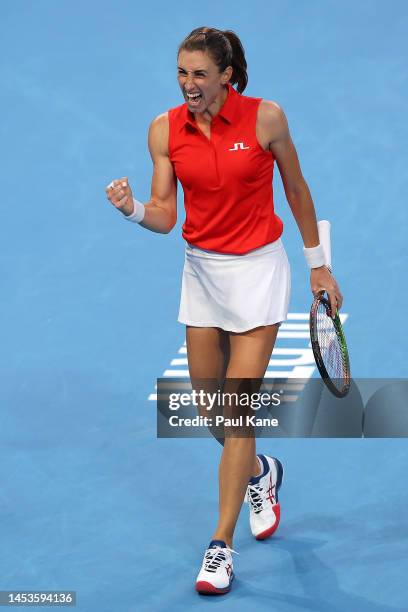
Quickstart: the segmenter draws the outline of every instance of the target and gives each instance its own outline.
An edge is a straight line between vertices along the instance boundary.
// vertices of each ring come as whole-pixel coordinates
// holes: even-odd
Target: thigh
[[[229,358],[229,343],[228,332],[216,327],[200,327],[186,326],[186,335],[188,362],[192,388],[198,392],[203,391],[210,394],[215,394],[222,386],[224,380]],[[219,407],[215,403],[210,414],[206,400],[198,402],[198,412],[201,416],[214,417],[219,413]],[[223,426],[209,426],[210,433],[223,445]]]
[[[212,378],[221,381],[224,379],[229,359],[229,342],[228,333],[220,328],[210,327],[200,327],[186,326],[186,334],[187,354],[190,376],[192,379],[199,378]]]
[[[236,425],[225,428],[225,437],[232,438],[251,437],[255,436],[254,426],[246,424],[246,416],[253,414],[250,406],[241,400],[241,393],[246,397],[259,392],[265,372],[269,363],[280,324],[257,327],[246,332],[238,333],[230,332],[230,357],[223,389],[224,397],[240,397],[239,401],[235,400],[228,403],[225,399],[224,408],[224,416],[233,418],[239,416],[243,419],[238,421]]]
[[[245,332],[239,333],[229,332],[230,346],[230,357],[226,374],[226,378],[263,378],[271,356],[280,324],[271,325],[261,326]]]

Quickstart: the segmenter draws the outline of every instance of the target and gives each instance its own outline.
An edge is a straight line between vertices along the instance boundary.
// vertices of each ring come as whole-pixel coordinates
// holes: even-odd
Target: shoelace
[[[263,506],[263,490],[262,486],[258,483],[253,485],[249,484],[247,490],[248,495],[248,499],[254,512],[258,513],[262,510]]]
[[[226,557],[225,552],[226,550],[231,553],[240,554],[228,547],[223,547],[217,546],[211,548],[206,551],[204,559],[204,570],[211,572],[216,572],[220,566],[222,561],[226,561]]]

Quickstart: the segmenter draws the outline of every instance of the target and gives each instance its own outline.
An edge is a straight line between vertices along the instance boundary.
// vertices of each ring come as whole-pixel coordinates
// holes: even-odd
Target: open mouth
[[[195,93],[186,93],[186,96],[188,101],[191,106],[198,106],[200,103],[203,95],[198,92],[193,92]]]

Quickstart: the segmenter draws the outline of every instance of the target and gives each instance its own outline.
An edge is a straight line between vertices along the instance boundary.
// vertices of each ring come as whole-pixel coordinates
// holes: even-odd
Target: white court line
[[[264,379],[288,379],[292,378],[307,379],[311,377],[316,368],[310,343],[309,320],[309,312],[302,313],[288,313],[287,320],[281,325],[277,335],[277,340]],[[165,369],[160,378],[189,378],[188,361],[186,357],[187,353],[186,340],[176,353],[181,356],[170,360],[169,368]],[[278,345],[281,340],[287,340],[302,341],[299,347],[283,347]],[[340,319],[343,326],[348,318],[348,313],[340,313]],[[147,399],[156,400],[157,394],[152,392]],[[183,383],[174,383],[179,387]],[[276,368],[287,368],[283,371]],[[292,368],[287,370],[288,366]]]

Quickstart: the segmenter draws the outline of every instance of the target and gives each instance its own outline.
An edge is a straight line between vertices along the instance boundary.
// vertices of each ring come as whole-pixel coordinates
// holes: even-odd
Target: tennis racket
[[[310,334],[312,348],[317,367],[324,382],[330,391],[337,397],[345,397],[350,389],[350,366],[346,340],[338,312],[333,320],[331,316],[330,304],[323,291],[314,299],[310,312]],[[319,238],[323,248],[327,267],[331,271],[331,257],[330,224],[327,220],[318,221]]]

